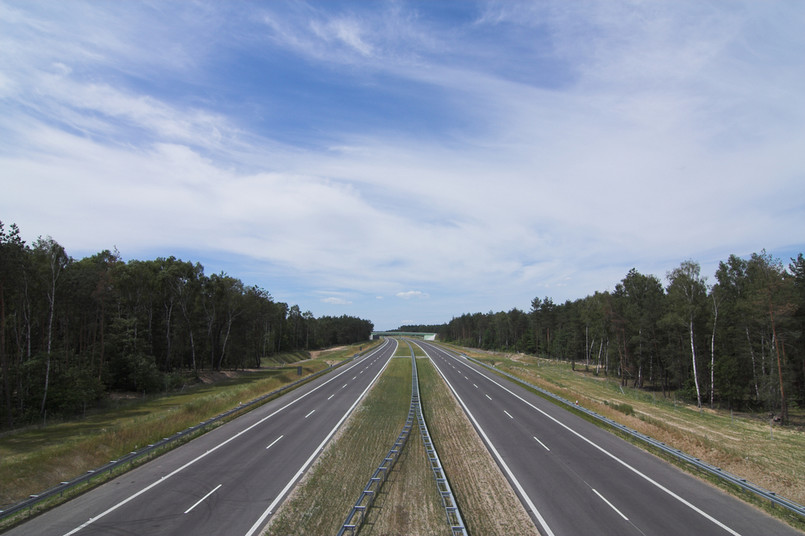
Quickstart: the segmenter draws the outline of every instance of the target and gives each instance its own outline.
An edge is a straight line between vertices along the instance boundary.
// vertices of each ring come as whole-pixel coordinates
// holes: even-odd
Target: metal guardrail
[[[418,376],[415,357],[412,348],[412,360],[413,386],[411,390],[415,389],[415,393],[412,392],[412,405],[416,403],[416,413],[421,436],[425,447],[446,515],[447,522],[454,536],[467,536],[467,531],[448,480],[443,469],[437,452],[432,442],[423,414],[419,397]]]
[[[405,424],[396,441],[372,475],[347,517],[338,533],[338,536],[349,534],[354,536],[359,530],[364,521],[366,516],[382,486],[385,482],[409,437],[416,415],[413,400],[413,389],[415,384],[412,380],[412,392],[411,403]]]
[[[611,427],[631,437],[665,453],[678,460],[688,464],[706,473],[716,477],[743,490],[786,510],[799,517],[801,521],[805,521],[805,506],[801,505],[754,484],[741,477],[730,473],[655,439],[572,402],[551,392],[530,383],[514,375],[461,353],[460,356],[488,369],[505,376],[571,408]]]
[[[406,422],[394,445],[375,471],[337,534],[341,536],[348,534],[352,536],[358,533],[375,498],[390,472],[409,436],[415,419],[419,427],[421,436],[426,449],[446,514],[448,523],[454,536],[467,536],[464,524],[448,481],[444,473],[436,450],[432,443],[423,415],[420,401],[418,377],[415,354],[410,342],[405,340],[411,350],[412,370],[412,380],[411,401]]]
[[[78,486],[86,483],[104,473],[113,474],[115,470],[120,469],[125,472],[124,467],[165,447],[174,447],[176,442],[181,441],[199,431],[248,408],[258,405],[267,399],[276,396],[314,379],[357,358],[361,353],[356,353],[353,357],[277,389],[209,419],[140,449],[133,451],[118,459],[112,461],[101,467],[92,470],[69,481],[62,482],[57,486],[37,494],[31,495],[28,499],[0,511],[0,521],[27,509],[31,509],[44,500],[62,495],[73,490]]]

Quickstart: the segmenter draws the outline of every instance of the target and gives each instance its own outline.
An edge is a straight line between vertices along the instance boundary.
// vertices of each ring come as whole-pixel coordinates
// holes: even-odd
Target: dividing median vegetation
[[[111,460],[115,460],[225,412],[240,408],[244,409],[233,413],[230,418],[242,413],[250,401],[300,380],[306,380],[331,365],[352,357],[360,347],[356,345],[322,353],[314,359],[294,363],[292,367],[249,371],[214,373],[220,376],[228,375],[233,377],[210,384],[198,384],[166,396],[116,401],[117,407],[88,415],[85,419],[14,431],[0,436],[0,483],[0,505],[10,505],[106,465]],[[2,521],[1,529],[19,521],[19,516],[28,516],[102,482],[134,465],[128,464],[115,470],[95,473],[90,481],[56,496],[45,504],[38,504]],[[157,453],[132,460],[140,463]],[[175,441],[173,447],[184,441]]]
[[[404,344],[373,388],[269,523],[266,535],[301,534],[336,534],[366,483],[405,423],[410,401],[411,369],[410,350]],[[537,535],[536,529],[513,491],[447,387],[428,359],[418,358],[417,362],[421,402],[430,433],[469,533],[488,536],[521,535]],[[414,429],[360,529],[360,536],[383,535],[451,535],[420,433]],[[426,355],[414,344],[414,355]]]

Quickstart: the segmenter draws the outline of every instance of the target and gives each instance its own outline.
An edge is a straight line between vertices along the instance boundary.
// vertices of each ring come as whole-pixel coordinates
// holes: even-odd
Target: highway
[[[73,500],[43,514],[7,532],[11,536],[130,535],[207,535],[250,536],[259,534],[277,507],[383,371],[397,348],[396,340],[386,340],[381,346],[345,365],[224,425]]]
[[[677,535],[681,534],[749,536],[797,535],[801,533],[747,504],[685,473],[668,463],[510,381],[499,377],[462,357],[431,343],[416,341],[426,352],[450,387],[516,491],[543,536],[610,535]],[[428,403],[424,392],[423,403]]]

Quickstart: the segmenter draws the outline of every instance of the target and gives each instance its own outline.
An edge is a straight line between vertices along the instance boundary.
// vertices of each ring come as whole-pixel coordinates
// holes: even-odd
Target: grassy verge
[[[153,398],[115,401],[109,409],[97,412],[81,420],[11,431],[0,436],[0,505],[11,505],[102,465],[112,460],[187,428],[298,379],[296,366],[285,370],[264,370],[238,374],[210,385],[197,385],[175,394]],[[323,354],[317,359],[300,362],[305,376],[326,368],[329,363],[350,357],[358,350],[356,345],[335,353]]]
[[[410,359],[411,353],[411,349],[407,343],[401,339],[397,339],[398,346],[395,352],[394,357],[409,357]]]
[[[336,534],[374,471],[396,439],[405,423],[409,408],[411,368],[409,359],[393,359],[377,383],[347,421],[270,521],[266,535],[307,534]],[[395,485],[402,464],[410,465],[410,454],[403,452],[384,487],[384,494]],[[382,523],[375,517],[370,524],[364,526],[360,534],[368,534]],[[400,526],[399,531],[407,531],[408,527]],[[408,442],[406,448],[410,445],[413,435]],[[422,502],[418,499],[412,505]]]
[[[423,410],[434,443],[455,496],[469,534],[489,536],[520,535],[538,535],[537,530],[514,492],[448,388],[429,360],[421,359],[417,361]]]
[[[425,536],[450,536],[450,531],[438,491],[418,428],[415,424],[410,433],[409,438],[385,484],[375,501],[360,532],[360,536],[389,536],[393,535],[406,536],[420,535]],[[410,399],[410,379],[408,397],[404,403],[407,415]],[[410,363],[410,359],[400,360]]]
[[[576,371],[571,370],[570,364],[528,356],[484,353],[463,350],[467,354],[494,365],[531,383],[568,399],[575,400],[585,407],[714,465],[801,504],[805,504],[805,455],[805,434],[801,428],[775,426],[772,430],[768,421],[752,415],[732,414],[728,411],[704,409],[700,412],[696,407],[662,395],[620,386],[619,381],[594,375],[578,365]]]

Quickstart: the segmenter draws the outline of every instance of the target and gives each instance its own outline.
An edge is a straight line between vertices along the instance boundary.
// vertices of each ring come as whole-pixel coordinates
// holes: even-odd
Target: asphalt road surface
[[[190,442],[69,502],[43,514],[8,532],[12,536],[123,535],[155,536],[162,535],[258,535],[279,504],[382,372],[398,346],[395,340],[387,340],[377,349]]]
[[[750,536],[797,535],[801,533],[747,504],[690,475],[583,419],[457,355],[430,343],[418,342],[426,351],[451,388],[516,491],[541,533],[546,536],[611,535],[717,535]]]

